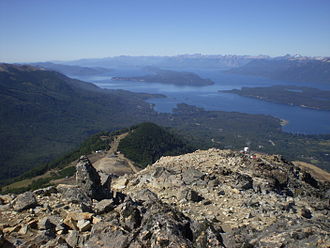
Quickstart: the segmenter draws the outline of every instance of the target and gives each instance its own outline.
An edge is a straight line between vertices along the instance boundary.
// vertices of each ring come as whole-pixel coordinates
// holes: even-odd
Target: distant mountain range
[[[69,61],[55,62],[57,63],[74,66],[84,67],[87,73],[97,72],[97,70],[106,70],[103,68],[133,68],[137,67],[142,68],[148,66],[158,67],[162,69],[192,70],[197,69],[203,69],[222,70],[229,73],[258,76],[278,80],[295,82],[320,83],[330,83],[330,57],[310,57],[298,55],[288,55],[276,57],[271,57],[263,55],[258,56],[236,55],[207,55],[195,54],[193,55],[163,56],[123,56],[94,59],[84,59],[73,61]],[[55,68],[54,64],[45,64],[41,66],[60,71],[68,75],[65,68]],[[73,71],[74,67],[68,69]],[[93,67],[89,69],[85,67]]]
[[[241,66],[255,59],[264,58],[268,58],[268,56],[262,56],[218,55],[207,55],[196,54],[192,55],[164,56],[122,56],[102,58],[92,59],[84,59],[72,61],[57,61],[56,63],[71,65],[74,65],[90,67],[104,67],[108,68],[127,67],[138,67],[153,66],[161,68],[194,69],[194,68],[199,69],[219,69],[223,70],[235,67]]]
[[[253,60],[246,64],[240,67],[233,68],[227,71],[230,73],[259,76],[260,76],[272,79],[287,81],[298,82],[317,83],[321,83],[330,84],[330,58],[314,58],[298,56],[286,56],[282,57],[268,59],[257,59]]]

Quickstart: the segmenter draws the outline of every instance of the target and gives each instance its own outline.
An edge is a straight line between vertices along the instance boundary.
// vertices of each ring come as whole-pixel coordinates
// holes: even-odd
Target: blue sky
[[[287,53],[311,56],[330,56],[330,0],[192,0],[76,0],[0,0],[0,62],[22,62],[104,57],[122,55],[171,55],[192,53],[215,54],[243,54],[254,55],[265,54],[273,56],[283,55]]]

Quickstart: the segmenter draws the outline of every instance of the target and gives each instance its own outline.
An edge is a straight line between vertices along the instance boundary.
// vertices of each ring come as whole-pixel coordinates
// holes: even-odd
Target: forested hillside
[[[161,157],[163,156],[178,155],[188,153],[194,150],[192,146],[190,145],[176,134],[171,133],[165,129],[156,125],[152,123],[143,123],[139,125],[134,127],[133,127],[128,136],[123,139],[120,143],[118,149],[128,158],[132,160],[141,166],[144,167],[149,164],[153,163]]]
[[[92,84],[71,79],[57,72],[44,70],[29,66],[21,66],[0,64],[0,119],[0,140],[1,144],[0,155],[0,179],[14,177],[39,164],[47,162],[59,155],[69,151],[74,148],[86,137],[103,130],[112,130],[132,125],[132,120],[144,120],[144,116],[152,112],[150,105],[143,100],[151,96],[146,94],[137,94],[120,90],[116,91],[102,90]]]

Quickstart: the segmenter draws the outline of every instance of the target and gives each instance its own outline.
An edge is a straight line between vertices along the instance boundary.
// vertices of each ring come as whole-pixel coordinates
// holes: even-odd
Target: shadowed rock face
[[[257,159],[251,159],[247,156],[233,151],[212,149],[174,157],[165,157],[136,174],[112,179],[112,189],[122,190],[116,192],[102,186],[99,175],[86,157],[82,157],[77,164],[76,185],[60,185],[25,193],[17,196],[0,196],[0,245],[7,247],[84,247],[94,248],[109,247],[119,248],[152,247],[235,247],[329,247],[330,242],[329,203],[329,184],[318,181],[295,166],[275,156],[259,155]]]
[[[99,200],[110,197],[110,192],[106,192],[108,191],[101,185],[101,182],[100,177],[98,173],[86,156],[82,156],[79,160],[76,166],[76,184],[89,198]]]

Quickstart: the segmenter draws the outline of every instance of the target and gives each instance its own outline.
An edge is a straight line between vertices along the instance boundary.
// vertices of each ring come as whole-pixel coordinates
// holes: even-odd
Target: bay
[[[143,69],[118,69],[111,73],[111,75],[106,75],[94,77],[79,77],[79,79],[91,82],[102,88],[111,89],[122,89],[135,92],[139,92],[163,94],[167,96],[166,98],[159,98],[149,99],[148,102],[154,104],[154,109],[159,112],[164,112],[171,113],[178,103],[184,103],[204,108],[206,110],[218,110],[222,111],[269,115],[289,121],[287,125],[283,127],[283,131],[295,133],[308,134],[330,134],[330,111],[322,111],[287,105],[268,102],[228,93],[221,93],[217,91],[222,90],[239,89],[242,87],[261,87],[275,85],[294,85],[311,87],[330,90],[329,86],[310,83],[300,83],[272,80],[259,77],[230,74],[215,70],[190,70],[204,78],[208,78],[214,81],[215,85],[199,87],[180,86],[156,83],[149,83],[125,81],[112,81],[111,78],[115,76],[138,76],[147,74]],[[176,68],[168,68],[174,70]]]

